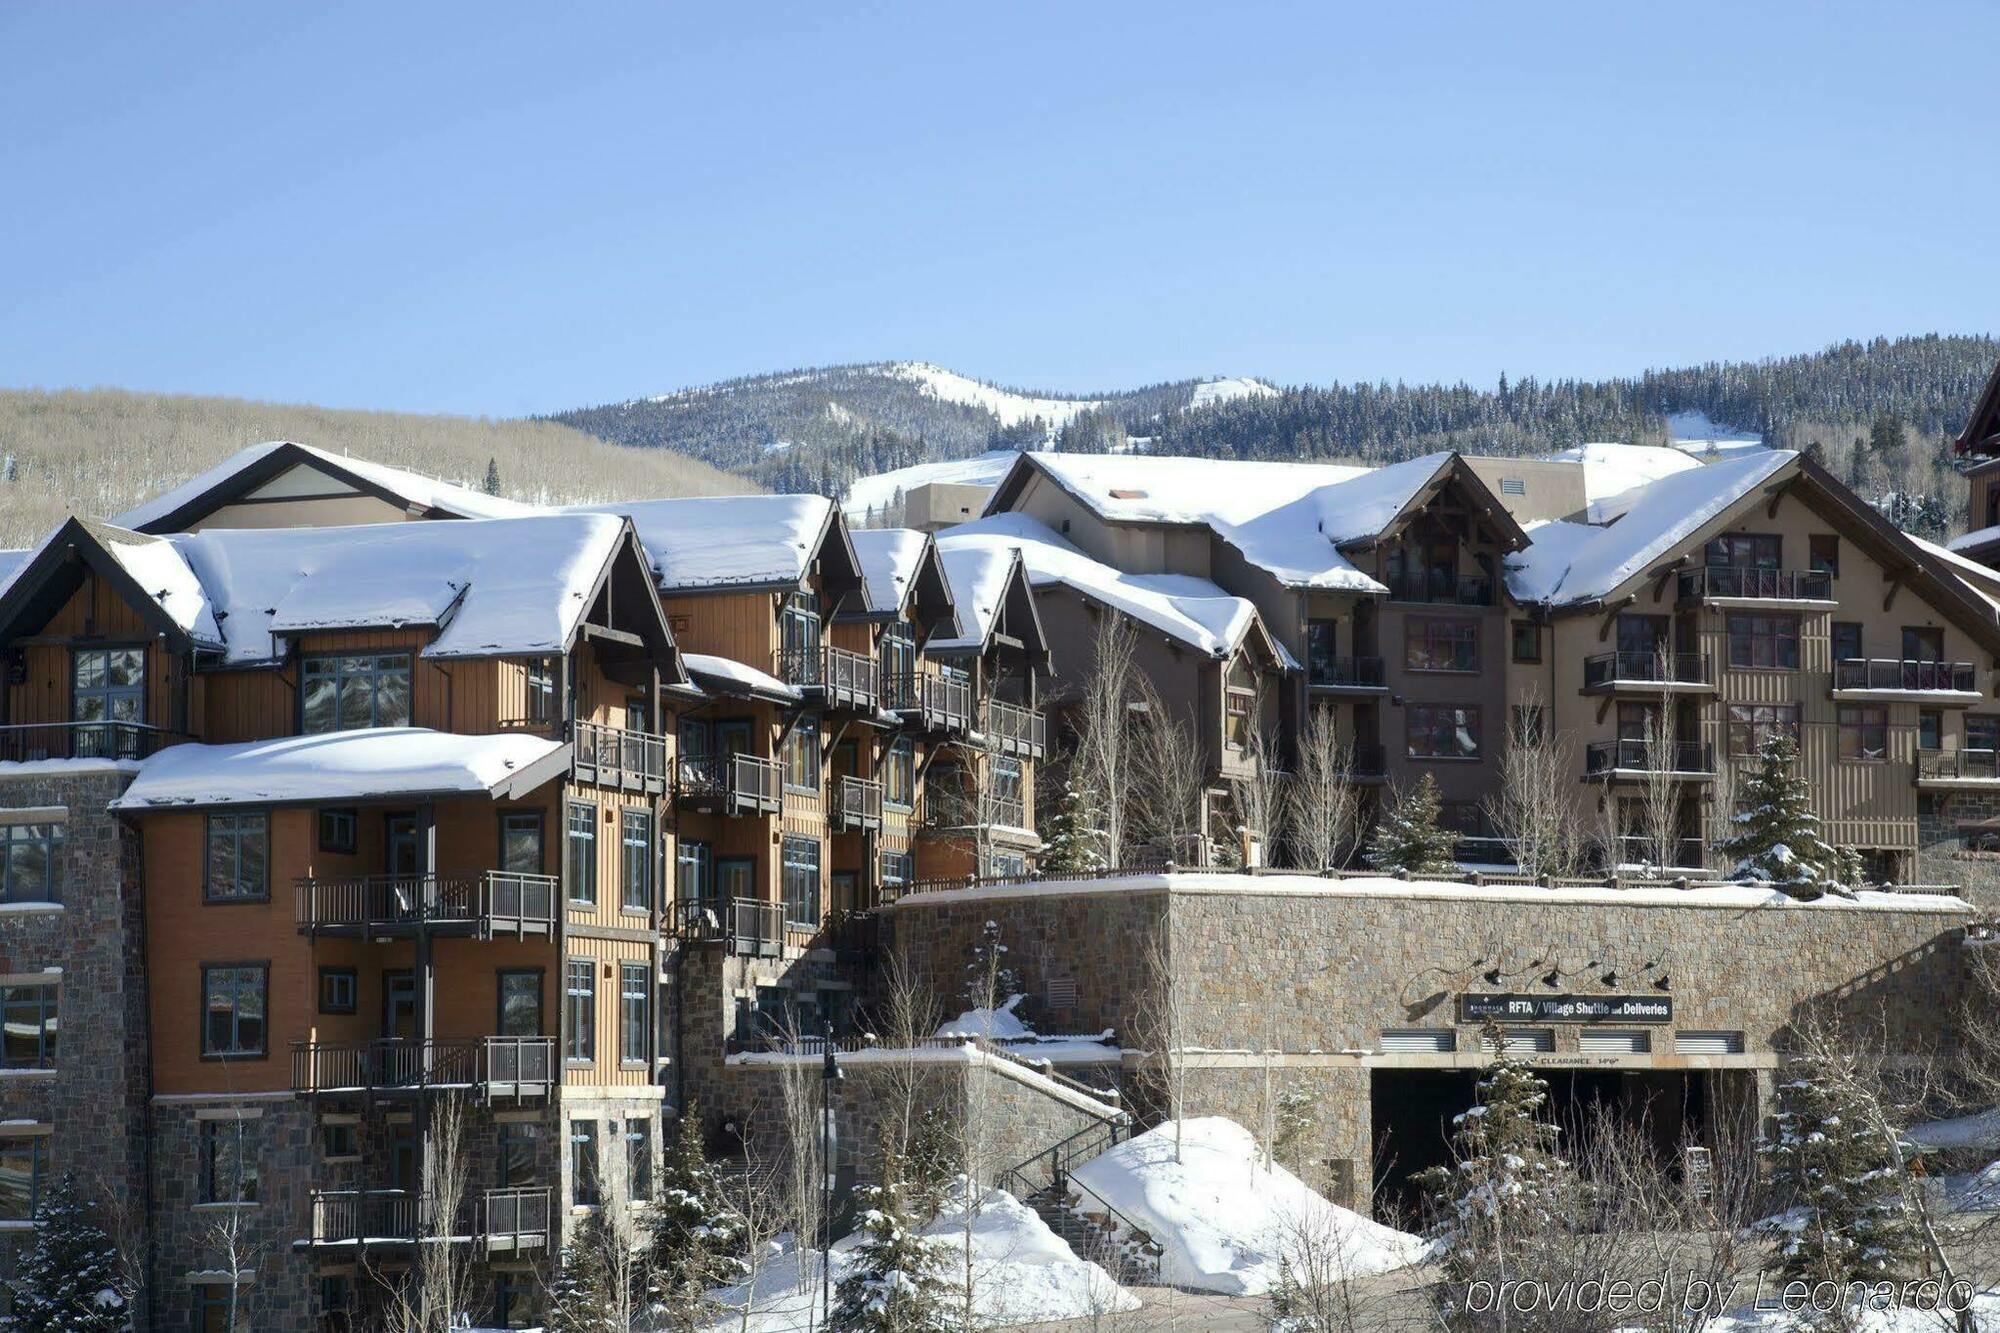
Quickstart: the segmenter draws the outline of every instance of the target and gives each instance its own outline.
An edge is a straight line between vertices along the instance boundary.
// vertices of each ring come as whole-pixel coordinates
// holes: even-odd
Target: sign
[[[1667,1023],[1673,1020],[1672,996],[1644,996],[1533,994],[1465,994],[1459,996],[1459,1022],[1474,1023],[1490,1020],[1586,1023],[1613,1022],[1640,1023]]]

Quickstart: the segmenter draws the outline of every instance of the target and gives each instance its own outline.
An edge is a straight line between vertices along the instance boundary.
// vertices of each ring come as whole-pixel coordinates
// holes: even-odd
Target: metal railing
[[[1930,692],[1977,692],[1974,664],[1966,662],[1948,662],[1907,659],[1877,659],[1853,658],[1834,661],[1834,689],[1839,690],[1864,690]]]
[[[573,768],[579,780],[603,786],[628,787],[656,791],[662,790],[672,773],[667,738],[659,734],[580,721],[573,728]]]
[[[757,899],[737,897],[727,899],[717,897],[678,901],[674,909],[675,928],[682,939],[690,941],[721,941],[728,945],[731,952],[743,956],[776,956],[781,953],[786,934],[782,904]]]
[[[1665,748],[1648,740],[1614,740],[1590,743],[1585,749],[1585,774],[1591,776],[1618,770],[1631,771],[1709,774],[1714,772],[1712,746],[1699,742],[1675,742]]]
[[[1046,716],[1038,710],[990,699],[984,703],[982,729],[1003,753],[1040,757],[1046,750]]]
[[[355,1042],[293,1042],[292,1047],[292,1087],[297,1093],[355,1092],[376,1093],[467,1087],[514,1096],[547,1094],[555,1080],[554,1037],[490,1036],[464,1039],[414,1039],[388,1038]]]
[[[1494,591],[1491,576],[1478,573],[1457,573],[1435,571],[1427,574],[1406,575],[1389,583],[1389,600],[1400,602],[1489,606],[1493,604]]]
[[[546,1186],[483,1190],[472,1208],[460,1207],[452,1217],[446,1217],[439,1199],[408,1190],[325,1190],[311,1191],[308,1242],[313,1245],[415,1244],[419,1242],[483,1240],[506,1249],[548,1244],[553,1216],[550,1193]]]
[[[1659,653],[1643,651],[1619,651],[1593,655],[1584,658],[1584,685],[1590,687],[1620,682],[1704,685],[1712,683],[1707,654],[1692,652]]]
[[[883,787],[879,781],[843,775],[834,780],[831,791],[830,816],[834,827],[849,829],[880,829],[883,818]]]
[[[1074,1169],[1095,1159],[1124,1141],[1130,1134],[1129,1122],[1123,1119],[1113,1119],[1089,1125],[1030,1157],[997,1173],[994,1185],[1025,1201],[1050,1190],[1066,1191]]]
[[[678,762],[677,799],[714,805],[723,813],[778,813],[782,807],[783,767],[778,761],[749,754],[740,753],[715,756],[684,757]]]
[[[801,689],[820,692],[828,703],[873,707],[878,695],[879,677],[878,664],[873,657],[840,648],[826,646],[779,649],[777,655],[778,676],[785,682]]]
[[[1386,775],[1386,750],[1381,744],[1357,745],[1352,747],[1351,771],[1355,777],[1370,778],[1379,778]]]
[[[935,671],[918,670],[898,673],[885,678],[883,705],[893,711],[917,714],[924,725],[933,729],[963,731],[970,728],[973,716],[971,684],[968,679]]]
[[[1663,864],[1670,868],[1698,868],[1703,866],[1706,855],[1706,846],[1700,838],[1675,838],[1670,840],[1667,849],[1669,859],[1662,864],[1659,860],[1660,848],[1656,840],[1648,837],[1627,834],[1615,840],[1619,864],[1651,865]]]
[[[513,1187],[488,1189],[483,1196],[481,1237],[490,1248],[520,1249],[550,1246],[553,1230],[553,1212],[551,1192],[547,1187]]]
[[[555,876],[488,870],[458,874],[432,873],[335,877],[302,877],[297,880],[297,925],[302,931],[343,930],[364,933],[397,933],[409,930],[465,927],[477,933],[551,933],[557,915],[557,881]]]
[[[1833,599],[1832,574],[1822,571],[1780,570],[1724,566],[1708,566],[1680,571],[1676,589],[1681,599],[1724,598],[1797,601],[1801,600],[1826,601]]]
[[[1312,658],[1308,665],[1308,680],[1312,687],[1385,688],[1384,659],[1378,656]]]
[[[40,723],[0,726],[0,761],[25,762],[62,758],[141,759],[162,748],[190,739],[185,734],[134,722],[94,722]]]
[[[1961,748],[1953,750],[1919,749],[1916,753],[1916,775],[1919,780],[2000,780],[2000,751],[1982,748]]]

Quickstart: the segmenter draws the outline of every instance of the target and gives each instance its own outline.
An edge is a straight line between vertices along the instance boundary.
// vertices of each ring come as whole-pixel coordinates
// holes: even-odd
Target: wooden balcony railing
[[[928,730],[964,733],[971,728],[973,713],[970,681],[962,676],[920,670],[901,673],[885,678],[883,707],[913,717]]]
[[[1696,686],[1712,684],[1708,655],[1696,652],[1671,652],[1623,651],[1592,655],[1584,658],[1584,686],[1590,688],[1628,682],[1650,685],[1685,685]]]
[[[728,815],[778,814],[783,806],[783,766],[776,761],[747,753],[715,756],[682,757],[678,765],[676,800],[693,808]]]
[[[1357,657],[1315,657],[1308,662],[1308,678],[1310,686],[1325,688],[1362,688],[1373,689],[1385,687],[1384,661],[1380,656],[1361,656]]]
[[[785,933],[782,904],[738,897],[684,899],[675,904],[674,918],[677,932],[682,939],[695,942],[718,941],[725,943],[733,954],[754,957],[772,957],[781,954]]]
[[[1585,776],[1594,776],[1620,771],[1711,774],[1715,771],[1711,745],[1697,742],[1675,742],[1665,747],[1645,740],[1614,740],[1590,743],[1585,749]]]
[[[15,762],[79,758],[114,759],[142,759],[160,749],[190,739],[182,733],[133,722],[67,722],[0,726],[0,761]]]
[[[883,790],[881,782],[850,776],[839,776],[832,782],[829,819],[836,829],[864,830],[880,830],[883,820]]]
[[[1822,571],[1781,570],[1717,566],[1680,571],[1677,583],[1678,597],[1683,600],[1726,599],[1802,601],[1829,601],[1833,599],[1832,575]]]
[[[305,933],[341,933],[367,936],[408,934],[420,930],[479,936],[552,934],[557,912],[557,880],[553,876],[488,870],[456,874],[434,873],[301,878],[296,881],[298,929]]]
[[[777,655],[778,676],[785,682],[817,698],[829,707],[874,708],[879,695],[878,664],[872,657],[831,646],[781,649]]]
[[[1916,776],[1918,781],[2000,781],[2000,751],[1984,748],[1961,748],[1952,750],[1920,749],[1916,752]]]
[[[1834,689],[1844,691],[1935,692],[1974,693],[1977,689],[1975,667],[1968,662],[1943,662],[1906,659],[1855,659],[1838,659],[1834,664]]]
[[[292,1082],[295,1093],[351,1092],[372,1094],[471,1089],[485,1096],[520,1097],[549,1095],[555,1081],[554,1037],[485,1037],[452,1040],[388,1038],[357,1042],[293,1042],[292,1047]]]
[[[395,1190],[311,1191],[308,1243],[314,1246],[366,1246],[480,1242],[497,1249],[543,1248],[549,1244],[553,1216],[550,1191],[544,1186],[485,1190],[444,1218],[440,1199],[413,1191]]]
[[[667,737],[649,732],[579,721],[573,728],[573,770],[578,780],[600,786],[662,793],[672,775]]]
[[[1040,711],[996,700],[989,700],[985,702],[982,729],[1001,753],[1039,758],[1046,752],[1046,717]]]

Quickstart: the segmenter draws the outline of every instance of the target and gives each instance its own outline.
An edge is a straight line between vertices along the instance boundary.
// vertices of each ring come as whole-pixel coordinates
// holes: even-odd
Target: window
[[[32,1222],[39,1199],[39,1191],[48,1170],[48,1137],[43,1135],[0,1136],[0,1222]]]
[[[900,621],[885,627],[879,646],[879,659],[883,688],[890,698],[913,706],[918,703],[914,693],[916,669],[916,647],[910,626]]]
[[[2000,715],[1967,714],[1964,719],[1965,746],[1968,750],[1991,751],[2000,750]]]
[[[1480,754],[1480,710],[1476,707],[1412,704],[1407,709],[1407,755],[1413,759],[1477,759]]]
[[[510,1330],[535,1328],[540,1324],[536,1302],[537,1278],[532,1271],[500,1270],[495,1277],[495,1311],[499,1328]]]
[[[596,842],[597,806],[588,803],[572,802],[567,806],[565,850],[569,901],[580,905],[593,906],[597,900],[597,865]]]
[[[1733,667],[1796,669],[1799,663],[1799,620],[1797,616],[1747,613],[1732,613],[1727,618],[1729,665]]]
[[[353,1121],[329,1121],[321,1125],[321,1147],[323,1159],[331,1161],[359,1158],[358,1127]]]
[[[1308,678],[1311,683],[1333,683],[1339,680],[1337,637],[1337,621],[1310,621],[1307,625],[1306,639]]]
[[[1511,710],[1511,738],[1515,744],[1530,746],[1540,744],[1546,733],[1546,708],[1542,705],[1512,705]]]
[[[809,593],[794,593],[789,596],[782,612],[780,626],[782,647],[788,658],[802,664],[808,664],[815,670],[812,678],[799,678],[793,683],[809,683],[815,679],[821,631],[821,621],[817,597]]]
[[[529,722],[544,723],[555,721],[559,717],[556,690],[557,664],[554,658],[530,659],[526,664],[524,685],[526,717]]]
[[[785,737],[782,749],[785,786],[790,789],[805,792],[817,792],[820,786],[821,738],[818,715],[806,714],[798,718]]]
[[[258,964],[205,965],[201,968],[204,1019],[201,1055],[207,1058],[262,1058],[266,1053],[266,996],[268,965]]]
[[[496,980],[498,1004],[498,1035],[515,1037],[543,1035],[542,998],[543,974],[541,969],[511,969],[498,972]]]
[[[694,841],[680,841],[676,848],[676,897],[678,902],[686,904],[713,904],[715,889],[713,848],[708,842]]]
[[[990,760],[991,798],[990,822],[1011,827],[1026,827],[1027,821],[1025,806],[1023,772],[1020,759],[1009,756],[995,756]]]
[[[1511,658],[1516,663],[1541,663],[1541,640],[1538,627],[1531,621],[1516,620],[1512,622]]]
[[[1862,626],[1855,622],[1833,622],[1831,626],[1831,655],[1834,662],[1865,658]]]
[[[207,1203],[253,1203],[258,1201],[259,1178],[252,1134],[252,1121],[233,1118],[224,1120],[211,1119],[200,1121],[201,1201]]]
[[[321,967],[319,971],[319,1011],[324,1014],[353,1014],[357,1013],[358,983],[356,969]]]
[[[522,1188],[535,1186],[541,1174],[539,1163],[541,1140],[541,1126],[533,1122],[508,1121],[499,1124],[499,1186],[503,1188]]]
[[[620,1058],[622,1063],[643,1065],[647,1060],[651,1021],[651,995],[647,964],[643,962],[621,962],[620,968]]]
[[[1902,658],[1908,661],[1933,663],[1944,661],[1943,631],[1939,627],[1903,627],[1901,634]]]
[[[820,889],[821,849],[818,840],[786,835],[782,845],[782,888],[787,921],[793,924],[816,928],[821,922]]]
[[[1743,569],[1776,570],[1781,567],[1781,540],[1776,534],[1729,534],[1713,539],[1708,543],[1705,554],[1705,564],[1710,567],[1723,567]]]
[[[653,819],[650,810],[627,807],[621,813],[622,871],[621,880],[621,908],[629,911],[650,912],[653,902]]]
[[[1942,713],[1936,710],[1925,709],[1918,712],[1918,748],[1926,750],[1938,750],[1942,748]]]
[[[626,1121],[625,1136],[627,1159],[627,1195],[631,1200],[643,1201],[651,1199],[653,1192],[651,1121],[646,1118]]]
[[[318,1327],[321,1333],[349,1333],[353,1308],[353,1292],[351,1277],[345,1273],[322,1273],[318,1281],[320,1321]]]
[[[1225,742],[1229,749],[1244,751],[1249,749],[1256,724],[1257,702],[1256,673],[1246,658],[1240,656],[1229,664],[1225,679]]]
[[[1781,705],[1729,705],[1728,710],[1728,745],[1731,756],[1756,756],[1769,740],[1779,735],[1789,736],[1796,744],[1799,734],[1800,706],[1795,704]]]
[[[1478,622],[1470,619],[1425,617],[1411,617],[1407,623],[1406,666],[1409,670],[1430,671],[1473,672],[1478,669],[1477,635]]]
[[[595,1059],[596,965],[592,958],[567,959],[565,970],[565,1015],[564,1050],[566,1062],[589,1063]]]
[[[358,814],[353,808],[321,809],[318,814],[318,846],[320,851],[339,854],[353,854],[358,848]]]
[[[579,1119],[570,1121],[571,1166],[573,1189],[573,1202],[579,1205],[596,1205],[602,1202],[598,1149],[598,1126],[596,1121]]]
[[[56,823],[6,825],[0,828],[0,842],[4,842],[4,859],[0,859],[0,899],[9,902],[60,902],[62,897],[63,871],[64,826]]]
[[[235,1289],[231,1284],[206,1282],[195,1285],[196,1305],[195,1333],[245,1333],[250,1327],[247,1297],[238,1300],[233,1294]]]
[[[0,985],[0,1069],[54,1069],[57,1054],[59,991],[55,984]]]
[[[72,721],[102,725],[80,730],[75,739],[77,757],[138,757],[138,735],[132,728],[145,722],[145,651],[143,646],[76,649],[72,659]]]
[[[1812,572],[1837,576],[1839,572],[1839,538],[1833,534],[1810,534],[1809,539],[1809,567]]]
[[[409,726],[411,719],[411,658],[405,654],[340,654],[306,657],[301,670],[301,732],[311,734],[368,728]]]
[[[912,853],[883,851],[880,857],[880,896],[885,901],[892,901],[900,897],[907,888],[911,878],[913,862]]]
[[[205,900],[211,902],[268,900],[268,817],[264,812],[211,814],[207,821],[207,863]]]
[[[914,739],[904,736],[893,741],[884,755],[882,776],[885,804],[907,810],[914,805]]]
[[[501,869],[512,874],[541,874],[543,870],[543,851],[542,818],[539,812],[523,811],[507,811],[500,815],[501,845]]]
[[[1837,711],[1839,742],[1839,757],[1844,760],[1881,760],[1887,758],[1887,707],[1880,705],[1841,705]]]

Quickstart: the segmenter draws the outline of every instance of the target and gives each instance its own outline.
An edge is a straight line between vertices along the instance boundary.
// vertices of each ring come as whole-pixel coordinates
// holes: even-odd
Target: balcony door
[[[81,648],[74,650],[72,660],[72,720],[97,725],[76,730],[75,757],[135,757],[139,754],[137,734],[130,728],[145,721],[145,647]]]
[[[417,816],[412,813],[396,813],[385,816],[385,873],[394,876],[414,876],[425,872],[421,831]]]
[[[414,972],[407,970],[390,970],[383,975],[382,1037],[407,1040],[420,1036],[418,992]]]
[[[720,858],[715,863],[716,898],[719,904],[726,904],[735,899],[757,898],[755,862],[753,858]]]
[[[1943,632],[1941,628],[1921,627],[1902,627],[1902,659],[1912,662],[1935,663],[1944,660]]]

